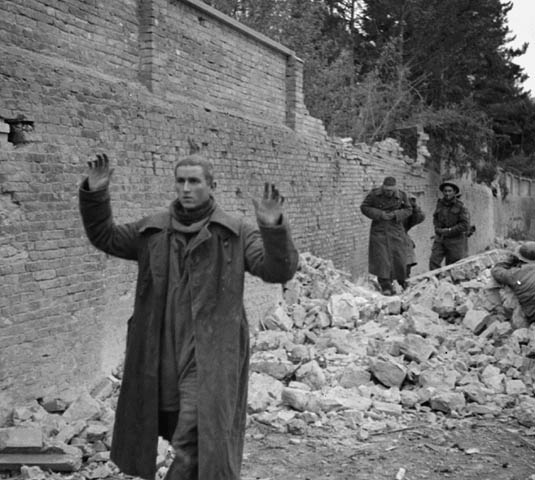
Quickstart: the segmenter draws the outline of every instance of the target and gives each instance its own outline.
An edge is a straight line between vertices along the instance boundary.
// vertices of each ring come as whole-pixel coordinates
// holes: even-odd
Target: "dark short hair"
[[[182,166],[200,166],[202,169],[206,180],[209,185],[212,185],[214,181],[213,166],[211,162],[206,159],[203,155],[197,153],[185,157],[177,162],[174,169],[175,177],[176,179],[176,173],[178,168]]]

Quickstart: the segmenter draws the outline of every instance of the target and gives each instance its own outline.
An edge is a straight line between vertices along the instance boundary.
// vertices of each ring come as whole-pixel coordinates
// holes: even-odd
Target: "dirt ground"
[[[437,421],[426,421],[425,417],[418,418],[415,414],[414,422],[408,426],[372,433],[367,439],[357,439],[357,430],[332,422],[328,425],[308,427],[307,431],[300,435],[294,435],[276,430],[272,427],[254,422],[247,429],[242,475],[242,480],[436,480],[535,480],[535,428],[528,429],[509,419],[481,418],[474,417],[455,419],[444,417]],[[63,474],[55,473],[43,477],[55,480],[78,480],[86,478],[77,474]],[[25,480],[24,476],[1,472],[0,479]],[[135,480],[125,475],[109,476],[108,480]]]
[[[366,440],[358,440],[354,429],[347,429],[334,425],[310,428],[304,435],[298,436],[280,432],[261,424],[254,424],[248,429],[241,480],[317,480],[324,479],[349,480],[423,480],[444,479],[467,480],[535,480],[535,432],[507,419],[470,418],[450,419],[435,423],[415,420],[414,424],[401,429],[380,432],[370,435]]]

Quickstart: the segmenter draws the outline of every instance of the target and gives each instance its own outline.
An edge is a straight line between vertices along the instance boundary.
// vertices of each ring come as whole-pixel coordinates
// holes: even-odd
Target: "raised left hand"
[[[266,182],[264,186],[264,193],[262,198],[260,201],[252,199],[258,223],[265,225],[275,225],[280,224],[282,216],[282,205],[284,201],[284,197],[280,195],[278,190],[274,184],[270,184]]]

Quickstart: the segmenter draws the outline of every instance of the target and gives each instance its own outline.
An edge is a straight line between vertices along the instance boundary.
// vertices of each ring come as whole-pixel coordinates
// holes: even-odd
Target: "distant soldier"
[[[376,275],[383,294],[388,295],[393,295],[393,280],[397,280],[401,287],[404,288],[407,275],[407,236],[404,226],[404,222],[412,214],[412,207],[408,199],[407,194],[396,187],[396,178],[386,176],[381,187],[375,188],[366,196],[360,208],[362,213],[372,220],[369,242],[369,273]]]
[[[532,323],[535,322],[535,242],[531,241],[518,246],[515,250],[513,257],[508,261],[498,263],[491,271],[493,278],[500,284],[509,286],[517,298],[528,322]]]
[[[416,198],[411,196],[409,200],[412,207],[412,213],[403,223],[405,230],[407,233],[407,278],[410,277],[412,267],[416,265],[415,246],[414,242],[410,236],[408,235],[408,231],[413,227],[421,223],[425,220],[425,215],[420,207],[416,202]]]
[[[444,196],[437,201],[436,209],[433,215],[433,219],[435,235],[428,267],[433,270],[441,267],[441,263],[445,258],[445,264],[449,265],[467,256],[467,238],[470,227],[469,213],[463,203],[458,197],[460,190],[458,186],[451,182],[444,182],[438,187]]]

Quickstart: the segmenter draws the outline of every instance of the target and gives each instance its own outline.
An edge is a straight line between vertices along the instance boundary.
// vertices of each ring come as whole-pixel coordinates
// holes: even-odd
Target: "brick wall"
[[[131,76],[137,75],[138,63],[138,19],[137,0],[116,0],[109,2],[98,0],[27,0],[21,1],[3,0],[0,21],[0,42],[4,45],[40,52],[44,56],[50,55],[103,71],[112,75]]]
[[[194,0],[82,1],[3,1],[5,14],[0,21],[0,118],[11,120],[22,114],[34,125],[27,135],[29,143],[15,145],[7,140],[8,123],[0,121],[0,401],[67,393],[111,370],[122,358],[125,324],[131,312],[136,264],[109,257],[95,250],[86,240],[78,214],[77,191],[87,161],[100,151],[107,151],[116,167],[111,190],[116,222],[127,222],[167,206],[173,198],[173,167],[178,157],[199,149],[211,157],[217,171],[217,200],[225,209],[253,220],[252,197],[261,193],[264,180],[275,182],[286,197],[285,207],[298,248],[333,260],[336,265],[358,276],[366,273],[369,220],[360,214],[359,206],[369,189],[379,184],[385,175],[395,175],[403,188],[415,194],[430,218],[437,196],[438,176],[403,156],[392,143],[352,147],[338,139],[327,137],[320,121],[309,116],[303,104],[301,63],[290,51],[242,27]],[[252,280],[247,291],[248,312],[256,321],[270,301],[276,301],[281,288],[267,289]],[[429,220],[413,230],[421,269],[427,264],[432,229]],[[477,204],[487,212],[501,209],[492,198],[488,204]],[[473,187],[485,198],[486,187]]]
[[[265,48],[264,44],[236,30],[232,24],[211,21],[211,17],[201,10],[195,11],[187,2],[173,1],[165,10],[161,11],[158,32],[155,40],[157,57],[159,61],[158,69],[165,72],[157,89],[169,96],[169,92],[185,95],[189,100],[210,108],[228,111],[239,111],[243,114],[254,116],[269,122],[284,124],[286,113],[286,60],[289,52],[284,50]]]

